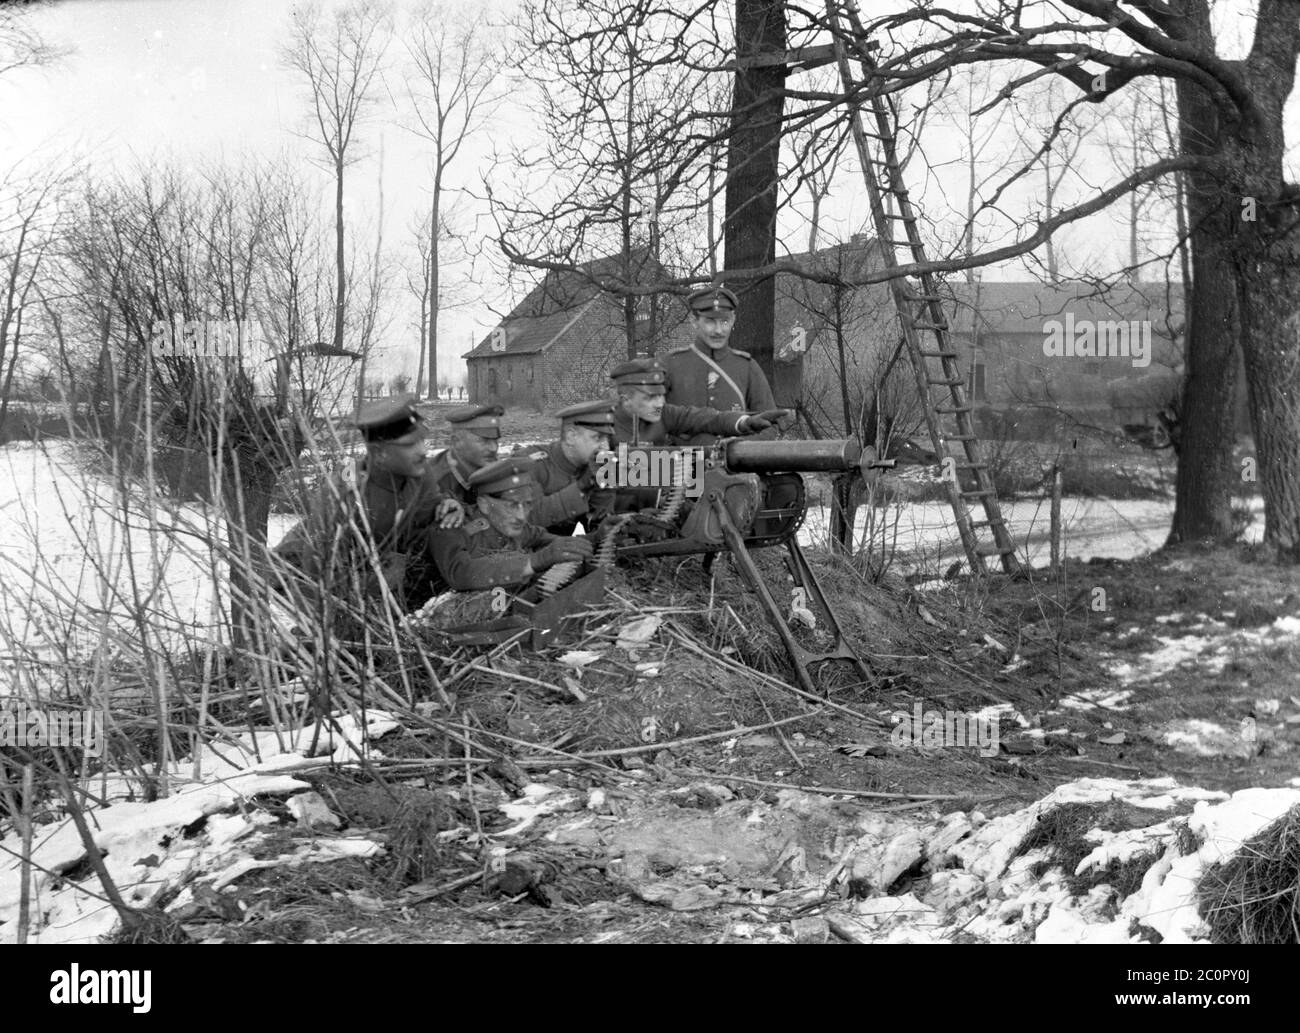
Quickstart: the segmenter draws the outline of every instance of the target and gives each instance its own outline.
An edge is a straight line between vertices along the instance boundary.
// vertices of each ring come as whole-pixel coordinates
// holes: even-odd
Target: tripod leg
[[[793,663],[796,676],[802,688],[809,693],[817,694],[806,664],[804,652],[795,640],[780,610],[763,580],[748,550],[740,533],[732,521],[719,493],[709,492],[709,502],[718,515],[722,530],[738,569],[754,591],[773,626],[782,640]]]

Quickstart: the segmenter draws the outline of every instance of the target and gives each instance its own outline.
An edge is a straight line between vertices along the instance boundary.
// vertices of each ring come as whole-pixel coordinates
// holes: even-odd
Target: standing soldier
[[[470,405],[448,411],[446,418],[450,425],[449,447],[436,454],[430,463],[441,491],[465,505],[473,504],[473,494],[469,486],[470,477],[474,472],[497,458],[500,433],[500,419],[504,414],[504,408],[494,405]]]
[[[729,346],[738,301],[736,295],[724,286],[718,285],[693,292],[688,298],[694,340],[691,344],[672,350],[663,363],[667,377],[667,400],[670,405],[705,407],[723,411],[765,413],[776,408],[771,388],[761,368],[749,353]],[[759,437],[774,438],[789,424],[788,417],[760,432]],[[714,434],[698,433],[682,444],[710,444],[716,439]]]
[[[536,484],[536,498],[531,521],[558,535],[571,535],[578,520],[588,516],[590,506],[603,511],[600,499],[612,493],[595,488],[596,479],[595,462],[597,456],[609,448],[614,426],[614,402],[606,399],[579,403],[561,410],[556,414],[561,421],[560,438],[543,449],[525,454],[535,462],[532,473]]]
[[[434,570],[426,554],[427,535],[432,526],[456,527],[465,518],[461,505],[441,491],[425,451],[425,425],[410,395],[374,401],[360,408],[353,422],[366,443],[366,456],[326,482],[308,507],[308,512],[273,551],[307,576],[314,587],[351,599],[354,583],[368,594],[378,594],[380,576],[406,610],[419,606],[434,592]]]
[[[446,582],[456,591],[475,591],[501,587],[522,588],[538,573],[562,562],[589,559],[593,554],[592,544],[585,538],[555,536],[527,520],[534,500],[533,461],[523,455],[495,461],[471,474],[470,487],[476,494],[476,515],[458,528],[434,528],[428,535],[429,553]]]

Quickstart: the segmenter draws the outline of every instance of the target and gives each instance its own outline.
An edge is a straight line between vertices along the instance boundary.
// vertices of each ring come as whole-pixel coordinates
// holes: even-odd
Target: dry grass
[[[1252,944],[1300,944],[1300,806],[1297,806],[1247,841],[1230,860],[1213,866],[1204,873],[1197,889],[1200,914],[1210,927],[1212,942]]]

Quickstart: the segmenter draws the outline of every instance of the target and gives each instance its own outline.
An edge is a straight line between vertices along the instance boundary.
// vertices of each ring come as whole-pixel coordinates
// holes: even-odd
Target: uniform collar
[[[635,416],[629,412],[620,404],[615,411],[615,425],[620,440],[632,444],[640,444],[641,426],[644,423],[647,428],[654,425]]]
[[[448,448],[445,454],[448,466],[451,473],[462,488],[468,489],[468,474],[463,471],[463,466],[456,458],[451,448]]]
[[[572,462],[564,453],[561,440],[551,443],[548,449],[552,462],[563,472],[569,474],[575,474],[579,471],[580,467]]]
[[[694,351],[703,358],[717,360],[717,358],[733,352],[733,350],[729,343],[723,347],[720,351],[715,353],[713,349],[706,344],[702,344],[697,340],[693,340],[691,346]]]

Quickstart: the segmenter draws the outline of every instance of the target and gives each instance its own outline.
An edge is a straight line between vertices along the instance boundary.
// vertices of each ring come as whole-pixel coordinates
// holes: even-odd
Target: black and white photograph
[[[172,945],[1102,945],[1083,1010],[1240,1009],[1285,989],[1232,945],[1300,943],[1300,111],[1300,0],[36,0],[0,4],[0,944],[51,946],[33,1000],[170,1016]],[[247,954],[215,953],[222,972],[249,971]],[[1200,944],[1212,955],[1113,949]]]

